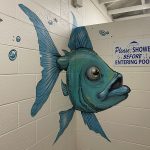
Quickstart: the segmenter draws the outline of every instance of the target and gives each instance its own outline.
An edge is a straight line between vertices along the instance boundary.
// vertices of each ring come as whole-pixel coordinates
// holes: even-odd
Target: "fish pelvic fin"
[[[59,138],[64,132],[65,130],[68,126],[73,117],[73,115],[75,111],[75,110],[76,109],[72,108],[66,111],[62,111],[59,113],[60,117],[59,124],[60,122],[60,128],[55,140],[54,143],[55,144]]]
[[[48,31],[40,19],[34,12],[24,5],[23,4],[19,4],[19,6],[23,12],[27,15],[29,19],[33,24],[37,34],[39,46],[39,51],[41,56],[40,59],[40,63],[43,68],[42,73],[42,78],[38,83],[36,87],[36,99],[32,107],[31,112],[31,116],[35,116],[42,107],[47,100],[56,82],[58,77],[61,70],[59,67],[59,63],[58,65],[57,60],[60,56],[60,55],[50,35]]]
[[[94,113],[89,113],[81,112],[85,125],[87,125],[90,130],[94,131],[94,132],[99,134],[104,138],[110,142],[111,142],[107,136],[106,135],[99,122],[96,117]]]
[[[61,80],[61,86],[63,93],[64,96],[68,96],[69,94],[69,90],[66,84]]]

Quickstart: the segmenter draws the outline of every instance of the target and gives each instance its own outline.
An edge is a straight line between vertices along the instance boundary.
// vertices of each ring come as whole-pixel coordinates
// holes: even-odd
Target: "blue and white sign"
[[[125,40],[114,42],[113,55],[114,65],[117,66],[149,66],[150,64],[150,39],[146,38],[148,39],[129,40]]]

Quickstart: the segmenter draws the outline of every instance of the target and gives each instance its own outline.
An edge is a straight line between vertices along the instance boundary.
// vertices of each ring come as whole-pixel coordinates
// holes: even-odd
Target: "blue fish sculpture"
[[[48,31],[37,15],[23,4],[19,4],[19,6],[29,18],[33,24],[37,33],[40,55],[41,55],[40,60],[42,68],[43,66],[42,75],[42,79],[38,83],[36,89],[36,98],[35,102],[32,107],[31,114],[33,117],[37,114],[47,100],[56,82],[60,72],[65,69],[66,73],[66,84],[62,80],[61,85],[64,96],[69,96],[71,102],[73,106],[70,110],[59,112],[60,118],[60,128],[54,143],[58,140],[58,138],[62,135],[64,131],[68,126],[73,117],[75,110],[80,111],[83,118],[84,123],[88,126],[89,129],[99,134],[106,139],[110,141],[101,126],[94,113],[100,112],[105,110],[119,103],[127,98],[130,91],[130,88],[122,84],[123,78],[121,74],[111,69],[98,55],[93,49],[93,47],[85,27],[74,28],[71,34],[68,46],[71,51],[69,52],[64,49],[64,56],[61,56],[58,51],[50,36]]]

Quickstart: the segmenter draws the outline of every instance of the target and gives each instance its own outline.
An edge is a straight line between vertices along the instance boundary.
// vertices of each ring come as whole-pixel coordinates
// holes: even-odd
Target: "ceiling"
[[[112,20],[116,21],[117,20],[125,20],[129,19],[142,17],[149,16],[150,16],[150,0],[99,0],[99,3],[105,7],[109,16],[113,19]]]

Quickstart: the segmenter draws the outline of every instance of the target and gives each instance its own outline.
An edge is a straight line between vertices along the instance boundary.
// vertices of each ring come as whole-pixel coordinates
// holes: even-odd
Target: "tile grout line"
[[[18,114],[17,118],[18,116],[17,120],[18,118],[17,124],[17,128],[19,128],[19,119],[20,121],[19,116],[20,118],[19,109],[19,102],[17,102],[18,110]]]

